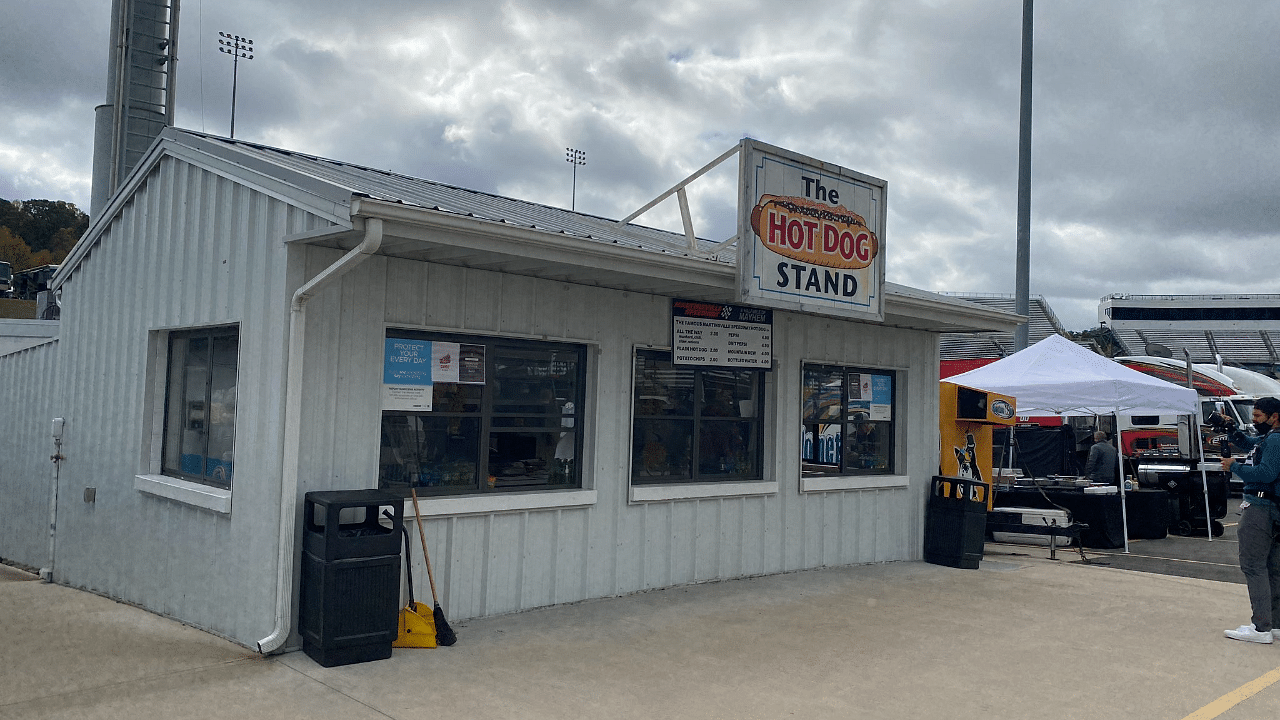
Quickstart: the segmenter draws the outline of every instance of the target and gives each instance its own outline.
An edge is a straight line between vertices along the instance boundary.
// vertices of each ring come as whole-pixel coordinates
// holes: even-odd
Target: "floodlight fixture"
[[[576,170],[579,165],[585,166],[586,162],[586,151],[566,147],[566,161],[570,163],[573,167],[573,180],[571,202],[571,210],[576,211]]]
[[[231,55],[233,59],[233,86],[231,116],[230,137],[234,140],[236,100],[238,81],[238,61],[242,58],[248,60],[254,59],[253,41],[247,38],[222,32],[219,32],[219,51]]]

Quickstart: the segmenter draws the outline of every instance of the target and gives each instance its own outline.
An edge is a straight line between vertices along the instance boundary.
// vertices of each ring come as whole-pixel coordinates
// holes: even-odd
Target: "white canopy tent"
[[[1017,353],[982,367],[948,378],[943,381],[1015,397],[1018,416],[1145,415],[1173,414],[1194,416],[1197,426],[1200,421],[1200,403],[1195,390],[1173,384],[1128,368],[1055,334]],[[1128,552],[1127,514],[1124,510],[1124,488],[1121,482],[1120,497],[1125,537],[1125,552]],[[1201,471],[1208,514],[1208,481],[1202,467]],[[1123,464],[1123,450],[1117,437],[1117,464]]]

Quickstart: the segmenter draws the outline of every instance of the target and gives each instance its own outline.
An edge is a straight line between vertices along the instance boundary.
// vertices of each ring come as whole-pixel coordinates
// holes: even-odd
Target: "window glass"
[[[823,366],[805,366],[802,390],[802,416],[805,423],[815,423],[839,419],[841,412],[842,390],[844,382],[844,373],[838,368]]]
[[[633,460],[632,477],[638,482],[655,482],[685,479],[692,477],[693,420],[676,420],[645,418],[636,418],[634,427],[632,456]]]
[[[457,348],[461,366],[456,373],[432,382],[430,408],[419,411],[383,410],[379,484],[383,489],[404,490],[414,486],[422,494],[461,494],[524,489],[581,487],[579,426],[585,399],[585,347],[576,345],[390,330],[387,338],[408,339],[444,344],[451,352]]]
[[[478,465],[475,450],[479,443],[480,426],[479,417],[464,418],[436,417],[419,414],[387,414],[383,416],[380,466],[383,485],[410,486],[437,488],[476,487]]]
[[[639,484],[658,483],[756,480],[761,477],[762,372],[755,370],[680,367],[672,366],[669,351],[638,350],[636,356],[633,407],[632,481]]]
[[[803,366],[801,409],[802,423],[801,467],[805,474],[886,474],[894,472],[894,447],[896,407],[896,373],[892,371],[852,368],[816,364]]]
[[[162,456],[162,472],[186,479],[230,489],[234,465],[234,451],[238,357],[238,329],[215,328],[192,331],[178,331],[170,334],[165,429]]]

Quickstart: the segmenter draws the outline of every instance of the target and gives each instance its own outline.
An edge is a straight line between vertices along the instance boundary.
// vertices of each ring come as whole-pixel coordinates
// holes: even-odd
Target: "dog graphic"
[[[966,433],[966,445],[964,449],[953,446],[958,466],[958,477],[979,481],[983,481],[976,455],[976,442],[972,433]]]

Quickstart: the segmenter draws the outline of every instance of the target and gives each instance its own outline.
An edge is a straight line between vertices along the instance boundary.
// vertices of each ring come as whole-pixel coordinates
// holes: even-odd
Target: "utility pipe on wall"
[[[67,459],[61,452],[63,435],[65,426],[65,419],[61,417],[52,419],[51,428],[51,434],[55,447],[55,453],[50,458],[54,465],[54,474],[52,482],[50,505],[48,566],[40,569],[39,574],[42,580],[51,584],[54,580],[54,572],[56,556],[56,537],[58,497],[60,480],[60,463]]]
[[[306,304],[312,297],[378,251],[383,240],[383,221],[377,217],[364,220],[366,234],[360,244],[298,289],[293,296],[290,309],[284,424],[283,460],[281,484],[277,571],[275,627],[270,635],[257,642],[259,653],[268,654],[279,649],[289,637],[293,623],[292,611],[296,522],[298,512],[297,493],[301,426],[302,376],[305,342]],[[358,212],[358,200],[353,203],[352,216]]]

